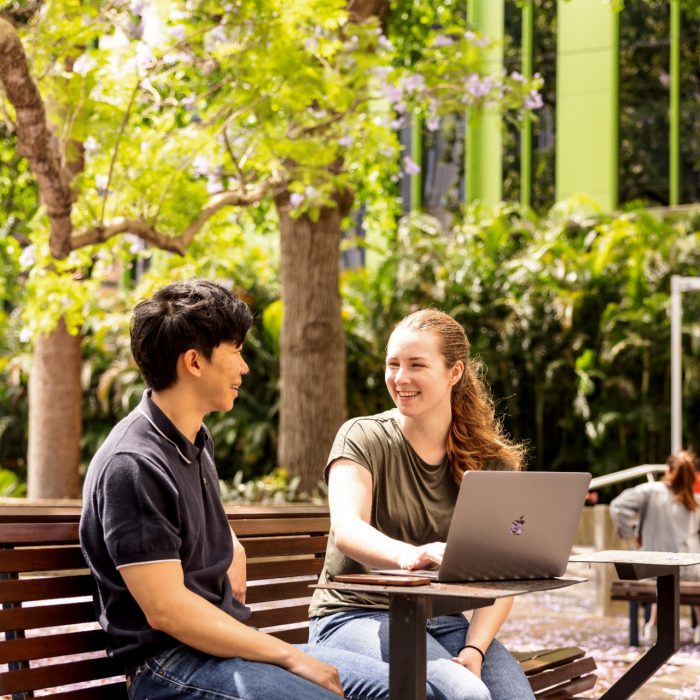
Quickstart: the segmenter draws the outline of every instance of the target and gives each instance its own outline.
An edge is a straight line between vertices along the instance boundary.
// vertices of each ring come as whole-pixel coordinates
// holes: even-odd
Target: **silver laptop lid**
[[[543,472],[480,471],[465,473],[451,522],[444,558],[438,573],[438,581],[459,581],[546,578],[563,575],[571,551],[591,475],[580,472]]]

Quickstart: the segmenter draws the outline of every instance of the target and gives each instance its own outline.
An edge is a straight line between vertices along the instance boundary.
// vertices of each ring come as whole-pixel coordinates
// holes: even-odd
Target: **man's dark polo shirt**
[[[200,428],[194,444],[187,440],[150,398],[146,391],[139,406],[115,426],[92,460],[85,479],[80,534],[82,548],[97,584],[94,599],[99,621],[108,636],[107,651],[130,669],[150,657],[179,644],[175,639],[150,627],[144,615],[124,584],[118,567],[149,562],[180,561],[185,574],[185,586],[240,621],[247,620],[251,611],[233,596],[227,572],[232,560],[232,542],[229,525],[219,497],[218,475],[215,469],[211,439],[205,427]]]

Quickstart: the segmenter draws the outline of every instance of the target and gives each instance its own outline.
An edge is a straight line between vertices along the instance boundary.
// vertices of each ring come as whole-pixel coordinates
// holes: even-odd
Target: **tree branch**
[[[71,247],[75,249],[88,245],[101,243],[116,235],[129,233],[137,236],[146,242],[161,249],[184,255],[190,243],[211,217],[226,206],[247,206],[261,200],[268,191],[275,190],[285,184],[273,179],[269,179],[246,191],[228,191],[213,197],[207,206],[177,235],[172,235],[157,230],[153,224],[141,219],[118,218],[106,225],[99,225],[76,232],[71,238]]]
[[[50,220],[50,247],[52,255],[59,259],[65,258],[71,250],[70,236],[72,231],[71,216],[72,201],[69,175],[61,166],[61,161],[47,124],[43,101],[29,70],[26,54],[16,31],[8,21],[0,17],[0,78],[9,101],[15,109],[18,141],[18,152],[27,159],[29,166],[37,181],[41,200],[45,206]]]

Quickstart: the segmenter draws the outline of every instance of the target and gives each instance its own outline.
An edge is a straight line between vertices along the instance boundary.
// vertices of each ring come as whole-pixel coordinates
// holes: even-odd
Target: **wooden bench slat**
[[[86,565],[80,547],[47,547],[45,548],[33,548],[9,550],[0,550],[0,573],[27,572],[50,571],[76,569],[85,569]]]
[[[614,600],[636,600],[643,603],[652,602],[656,602],[656,581],[637,581],[617,580],[612,582],[611,589],[611,598]],[[700,583],[685,581],[681,581],[679,586],[680,598],[681,604],[696,605],[700,604]]]
[[[45,545],[50,544],[73,544],[79,542],[79,523],[0,523],[0,541],[5,545],[19,546],[37,544]]]
[[[536,676],[530,679],[531,688],[534,692],[559,685],[563,682],[567,682],[574,677],[581,677],[594,671],[597,667],[595,661],[590,657],[585,657],[572,662],[555,667],[536,674]]]
[[[551,688],[535,694],[536,700],[567,700],[574,697],[579,693],[589,691],[595,686],[597,679],[596,674],[574,679],[555,688]]]
[[[95,610],[92,601],[79,602],[22,608],[15,608],[0,610],[0,632],[41,628],[90,622],[96,622]]]
[[[247,559],[270,556],[310,554],[324,554],[326,549],[327,536],[298,536],[241,540],[246,552]]]
[[[25,669],[17,671],[9,671],[0,676],[0,691],[7,694],[40,689],[58,687],[75,683],[105,678],[123,676],[123,669],[111,659],[107,657],[80,660]]]
[[[265,608],[253,611],[247,623],[259,628],[263,628],[295,622],[300,622],[307,623],[307,617],[310,598],[301,604],[287,605],[280,607]]]
[[[5,663],[25,661],[98,651],[105,651],[105,633],[100,629],[94,629],[31,637],[5,641],[0,647],[0,664]]]
[[[529,652],[519,652],[514,655],[520,664],[526,674],[540,672],[575,660],[581,658],[585,655],[584,651],[577,647],[565,647],[565,648],[550,650],[548,649]]]
[[[62,692],[52,693],[51,696],[52,700],[127,700],[127,691],[125,681],[121,680],[114,683],[104,684]]]
[[[308,575],[310,576],[291,577],[288,579],[278,579],[268,582],[263,580],[259,582],[255,581],[248,585],[246,595],[246,603],[253,604],[265,601],[273,601],[284,600],[292,598],[302,597],[310,594],[310,586],[316,583],[317,579],[317,575]]]
[[[238,538],[254,535],[277,535],[312,534],[327,535],[330,525],[330,517],[314,517],[312,518],[294,518],[286,519],[273,518],[262,520],[251,520],[247,519],[229,521]]]
[[[307,624],[302,626],[278,631],[268,631],[268,633],[282,640],[292,644],[304,644],[308,643],[308,628]]]
[[[4,601],[21,602],[58,599],[91,595],[93,590],[92,576],[87,573],[80,575],[54,576],[28,579],[0,580],[0,600]]]
[[[266,562],[252,562],[248,565],[247,572],[248,580],[264,579],[275,578],[287,574],[294,576],[314,574],[317,576],[320,574],[323,564],[323,558],[307,558],[301,559]]]

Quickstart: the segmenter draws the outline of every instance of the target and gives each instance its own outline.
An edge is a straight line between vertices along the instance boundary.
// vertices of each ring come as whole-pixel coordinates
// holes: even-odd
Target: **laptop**
[[[565,572],[591,477],[590,473],[570,472],[473,471],[464,474],[448,533],[443,561],[438,570],[376,570],[375,573],[415,576],[445,582],[516,580],[558,577]]]

